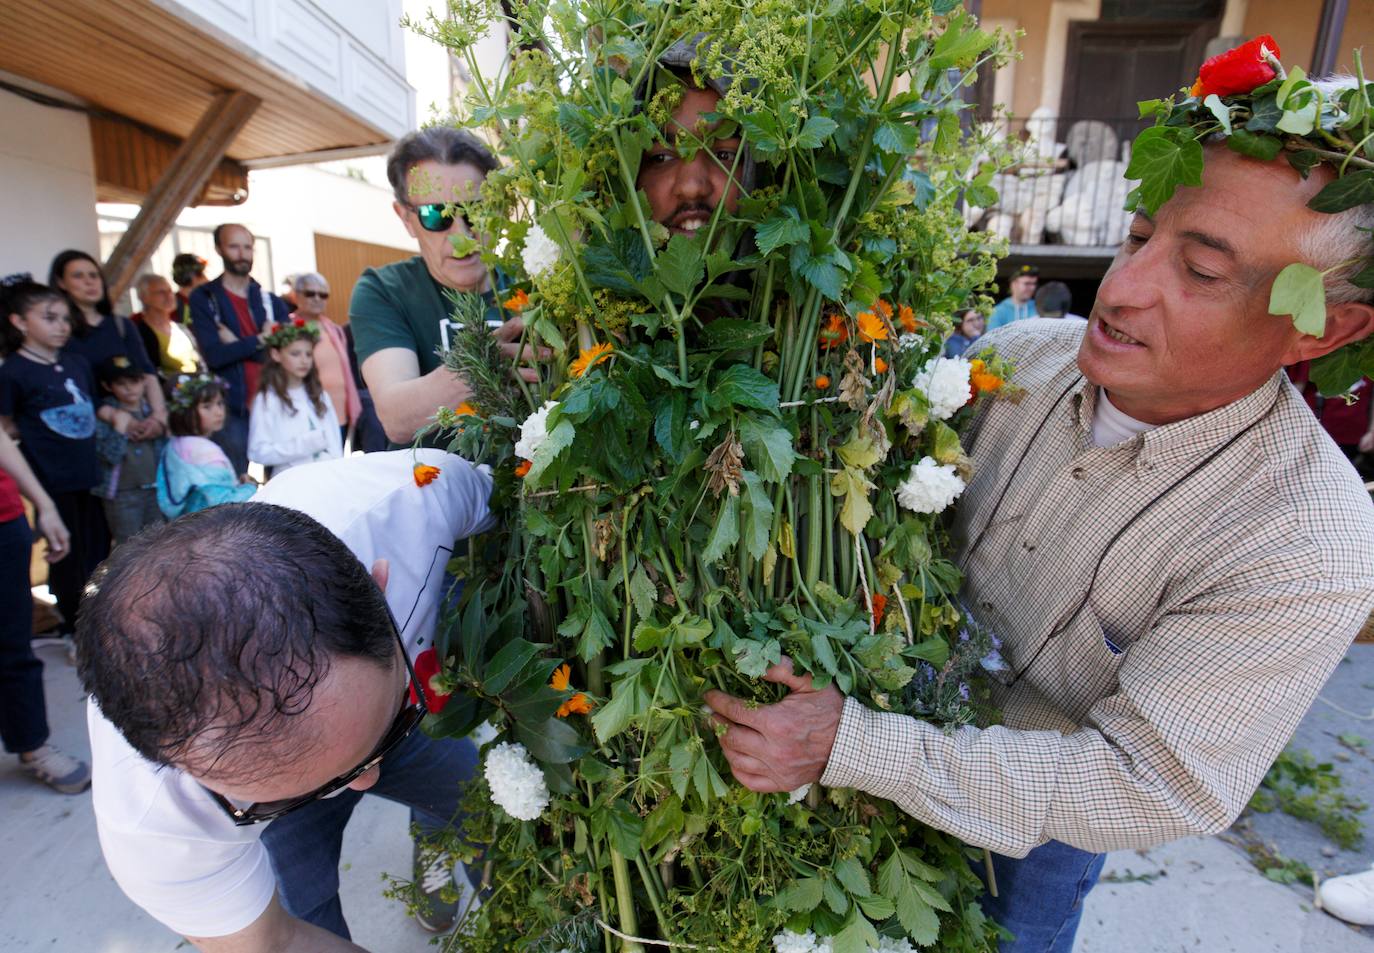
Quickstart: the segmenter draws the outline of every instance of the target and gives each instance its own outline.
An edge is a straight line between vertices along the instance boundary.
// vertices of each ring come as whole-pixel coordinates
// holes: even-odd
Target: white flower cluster
[[[798,803],[807,797],[812,787],[812,783],[807,783],[789,793],[788,805]]]
[[[812,932],[799,934],[784,930],[774,936],[772,941],[775,953],[832,953],[832,940],[827,937],[818,937]],[[869,948],[877,953],[916,953],[915,947],[905,938],[895,940],[883,937],[876,948]]]
[[[532,225],[527,233],[522,254],[522,261],[526,272],[531,278],[543,276],[552,270],[561,257],[561,249],[537,223]]]
[[[487,757],[484,773],[491,791],[493,801],[514,818],[527,821],[537,819],[548,805],[550,797],[542,771],[531,760],[525,747],[517,743],[501,743],[492,748]]]
[[[907,478],[896,488],[897,501],[904,507],[917,513],[939,513],[949,506],[960,494],[965,487],[964,481],[957,473],[954,465],[941,465],[932,457],[926,456],[913,465]]]
[[[936,357],[919,370],[915,376],[913,386],[922,391],[929,400],[931,417],[937,420],[948,419],[969,401],[973,395],[970,382],[971,362],[963,357],[948,358]]]
[[[518,437],[514,449],[515,455],[519,458],[532,461],[539,447],[548,436],[547,419],[549,412],[559,404],[554,401],[546,401],[540,409],[535,411],[520,425]]]

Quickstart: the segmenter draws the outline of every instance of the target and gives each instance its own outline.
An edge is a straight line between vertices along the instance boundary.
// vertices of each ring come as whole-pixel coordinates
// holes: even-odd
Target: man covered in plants
[[[1141,180],[1131,229],[1102,284],[1087,327],[1031,319],[990,335],[986,342],[1012,363],[1025,398],[982,407],[964,434],[975,471],[956,515],[968,624],[988,628],[1002,640],[991,700],[1001,723],[946,732],[914,718],[869,709],[831,687],[818,691],[785,660],[766,676],[791,690],[779,703],[754,708],[720,692],[707,693],[734,775],[754,791],[789,791],[811,782],[887,797],[921,821],[992,850],[998,895],[986,909],[1016,937],[1003,950],[1066,952],[1106,852],[1224,830],[1238,815],[1374,606],[1374,517],[1363,485],[1283,375],[1284,366],[1310,360],[1322,388],[1336,394],[1368,372],[1374,326],[1374,152],[1369,149],[1374,83],[1310,83],[1299,69],[1285,74],[1272,39],[1264,37],[1207,62],[1193,90],[1153,105],[1159,125],[1138,137],[1128,177]]]

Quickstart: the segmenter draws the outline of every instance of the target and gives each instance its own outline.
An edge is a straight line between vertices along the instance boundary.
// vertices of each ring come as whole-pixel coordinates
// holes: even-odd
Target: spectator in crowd
[[[299,308],[299,302],[296,291],[297,287],[298,274],[290,274],[283,279],[282,284],[284,290],[280,295],[281,299],[287,306],[290,312],[296,312]]]
[[[223,274],[195,290],[190,297],[193,334],[210,372],[225,381],[227,414],[223,429],[219,431],[216,439],[240,475],[247,472],[248,414],[251,400],[256,393],[264,356],[264,340],[274,325],[285,322],[290,314],[285,304],[250,277],[254,261],[254,236],[245,226],[225,223],[214,230],[215,247],[223,262]]]
[[[91,698],[88,712],[95,783],[93,805],[105,859],[117,883],[136,904],[204,951],[354,951],[338,892],[343,829],[365,791],[408,806],[422,833],[457,824],[462,786],[475,772],[477,753],[470,739],[434,739],[416,727],[426,711],[439,711],[448,699],[415,673],[433,671],[441,583],[452,542],[488,528],[491,476],[455,456],[423,448],[328,461],[280,474],[245,505],[215,508],[158,528],[119,548],[102,569],[78,630],[81,679]],[[431,904],[416,915],[428,930],[451,924],[457,906],[440,895],[453,887],[453,861],[416,845],[416,881],[432,885]],[[421,488],[412,475],[416,461],[436,468],[437,478]],[[426,877],[432,865],[444,876]]]
[[[178,317],[178,299],[167,279],[152,273],[145,273],[136,278],[135,289],[142,310],[131,317],[139,331],[146,353],[152,358],[163,381],[175,380],[178,375],[195,373],[201,364],[194,338]]]
[[[116,545],[134,535],[148,525],[163,522],[155,492],[158,464],[167,439],[162,436],[137,440],[128,435],[133,422],[146,419],[151,410],[144,396],[142,374],[121,355],[110,359],[97,370],[97,380],[102,393],[102,404],[114,408],[113,421],[98,420],[96,424],[96,448],[101,467],[101,479],[92,492],[103,500],[103,508],[113,541]]]
[[[962,313],[958,327],[955,332],[947,340],[945,346],[945,356],[952,358],[962,356],[975,341],[983,335],[985,321],[981,313],[974,309],[969,309]]]
[[[991,331],[1016,321],[1038,316],[1034,297],[1038,281],[1039,272],[1037,266],[1026,264],[1020,266],[1015,270],[1009,283],[1009,296],[996,304],[988,319],[986,330]]]
[[[80,793],[90,785],[89,766],[50,745],[41,663],[31,647],[33,612],[29,573],[32,536],[20,494],[33,503],[38,529],[48,543],[46,558],[54,565],[68,556],[69,536],[55,505],[10,435],[0,428],[0,686],[0,740],[7,752],[18,756],[21,768],[64,795]]]
[[[362,411],[361,400],[350,366],[348,341],[345,330],[324,314],[330,294],[329,284],[323,276],[315,272],[305,272],[295,276],[294,288],[298,305],[294,315],[316,324],[320,331],[320,337],[315,347],[314,359],[321,383],[329,396],[346,436],[357,426]]]
[[[206,373],[179,379],[170,401],[172,438],[164,449],[158,468],[156,489],[159,507],[168,520],[227,502],[241,502],[251,497],[255,488],[233,465],[222,448],[211,439],[223,428],[227,415],[224,384],[218,379]]]
[[[61,291],[36,283],[27,274],[10,276],[0,283],[0,315],[4,315],[3,340],[6,357],[0,365],[0,427],[19,440],[23,454],[69,531],[70,555],[51,566],[49,585],[63,619],[63,633],[68,639],[75,626],[79,601],[87,579],[108,552],[109,534],[100,501],[90,493],[100,477],[94,438],[96,419],[94,404],[95,382],[88,361],[65,347],[71,339],[73,323],[67,297]]]
[[[1071,312],[1072,300],[1071,292],[1065,283],[1058,281],[1051,281],[1038,288],[1034,296],[1035,308],[1039,317],[1058,319],[1067,318],[1075,320],[1086,320],[1081,316]]]
[[[117,356],[125,357],[144,374],[145,395],[153,413],[145,420],[136,422],[130,435],[136,439],[146,439],[167,434],[167,408],[161,384],[136,327],[128,318],[114,313],[103,274],[94,258],[80,250],[67,250],[56,256],[50,266],[49,285],[65,293],[74,327],[66,349],[83,357],[92,370]],[[103,408],[97,413],[108,422],[114,412],[108,408]]]
[[[1364,481],[1374,480],[1374,434],[1374,383],[1368,378],[1361,378],[1352,388],[1348,397],[1323,397],[1315,384],[1309,380],[1310,362],[1304,361],[1285,368],[1291,381],[1298,389],[1326,432],[1356,468]]]
[[[408,134],[396,143],[388,157],[387,174],[394,193],[393,209],[420,248],[417,257],[364,271],[354,288],[348,313],[362,372],[389,440],[407,446],[440,406],[455,407],[471,396],[467,383],[443,366],[436,352],[445,343],[452,325],[445,290],[481,293],[487,300],[489,321],[500,317],[485,265],[478,251],[456,258],[452,238],[475,238],[459,203],[475,199],[484,177],[498,165],[494,156],[472,133],[447,126],[434,126]],[[495,331],[507,356],[514,358],[524,326],[518,316],[500,324]],[[525,379],[537,380],[537,370],[522,369]]]
[[[344,327],[351,376],[360,400],[361,409],[354,430],[351,448],[367,453],[377,452],[387,450],[389,442],[375,408],[374,402],[363,378],[357,353],[351,324]]]
[[[291,467],[324,459],[342,456],[342,434],[330,395],[322,387],[313,355],[321,336],[318,323],[297,316],[268,336],[269,358],[261,376],[259,391],[255,396],[250,417],[249,459],[268,468],[269,476]]]
[[[174,257],[172,264],[172,279],[177,287],[177,319],[180,324],[189,327],[191,319],[189,300],[191,292],[208,281],[205,274],[208,263],[203,257],[189,253],[180,253]]]

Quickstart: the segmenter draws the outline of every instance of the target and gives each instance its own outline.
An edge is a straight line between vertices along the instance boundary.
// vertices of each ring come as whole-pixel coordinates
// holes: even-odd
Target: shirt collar
[[[1158,467],[1174,466],[1194,459],[1220,445],[1270,410],[1276,401],[1283,379],[1281,369],[1254,391],[1240,399],[1211,411],[1158,427],[1135,437],[1124,444],[1136,455],[1135,463],[1138,470],[1152,470]],[[1089,446],[1092,423],[1099,390],[1081,377],[1074,391],[1075,406],[1073,413],[1082,446]]]

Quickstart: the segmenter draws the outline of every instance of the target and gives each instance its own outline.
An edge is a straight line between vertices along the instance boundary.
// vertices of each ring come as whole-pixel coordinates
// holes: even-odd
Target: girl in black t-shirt
[[[0,311],[5,359],[0,365],[0,426],[20,441],[24,456],[54,502],[71,535],[71,554],[50,569],[50,584],[69,633],[74,625],[79,598],[87,579],[108,552],[109,536],[100,501],[90,492],[100,478],[95,446],[95,385],[89,364],[81,357],[64,349],[72,330],[67,302],[61,293],[32,281],[28,274],[0,279]]]

